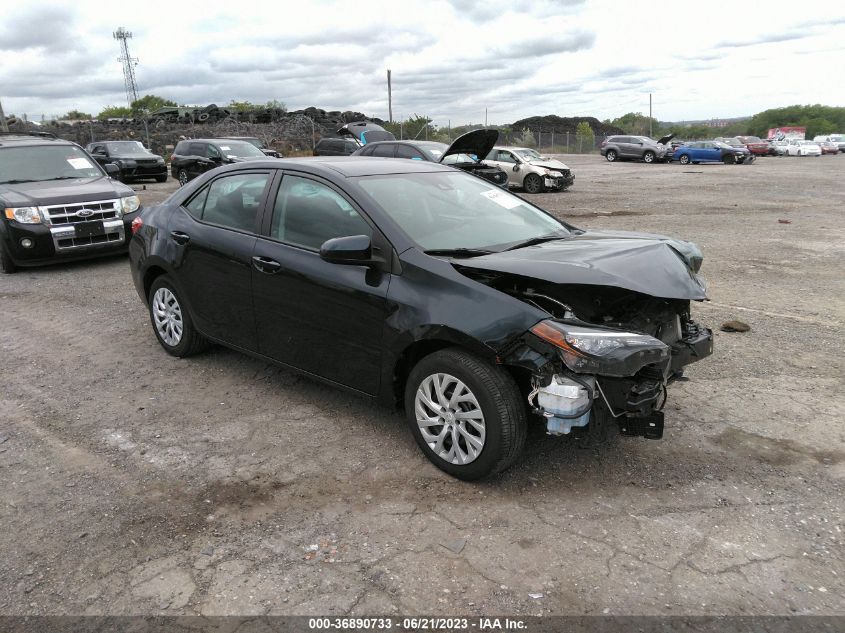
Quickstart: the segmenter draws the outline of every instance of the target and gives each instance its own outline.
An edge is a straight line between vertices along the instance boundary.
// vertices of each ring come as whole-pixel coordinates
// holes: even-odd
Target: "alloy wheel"
[[[428,376],[422,380],[415,396],[415,417],[424,441],[437,456],[451,464],[462,465],[473,462],[481,453],[484,447],[486,435],[486,427],[483,413],[476,397],[465,383],[450,374],[436,373]]]
[[[188,178],[187,174],[185,170],[180,170],[178,173],[178,179],[181,187],[188,183]]]
[[[165,287],[161,287],[154,293],[152,309],[155,328],[160,337],[168,346],[175,347],[181,340],[184,327],[183,323],[181,307],[172,291]]]

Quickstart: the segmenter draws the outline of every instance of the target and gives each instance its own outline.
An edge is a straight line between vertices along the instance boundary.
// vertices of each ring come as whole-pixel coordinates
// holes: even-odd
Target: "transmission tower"
[[[138,100],[137,87],[134,70],[134,68],[138,63],[138,59],[130,56],[128,45],[128,39],[132,37],[132,33],[123,27],[119,27],[117,31],[113,32],[113,38],[119,41],[122,55],[116,60],[123,64],[123,71],[125,83],[125,89],[128,106],[131,107],[133,102]]]

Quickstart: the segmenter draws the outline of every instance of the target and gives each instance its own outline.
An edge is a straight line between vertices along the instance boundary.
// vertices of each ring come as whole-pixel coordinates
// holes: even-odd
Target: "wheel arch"
[[[432,353],[449,348],[458,348],[475,355],[492,364],[496,364],[497,358],[494,351],[467,334],[444,326],[435,326],[420,333],[418,337],[406,341],[396,349],[389,362],[385,364],[385,371],[382,377],[381,399],[390,404],[401,407],[404,399],[404,392],[408,377],[414,366],[421,360]]]

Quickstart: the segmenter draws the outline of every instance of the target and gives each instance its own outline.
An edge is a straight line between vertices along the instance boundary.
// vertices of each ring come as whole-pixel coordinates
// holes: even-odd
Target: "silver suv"
[[[647,163],[652,163],[658,161],[663,161],[672,156],[671,147],[666,144],[675,136],[670,134],[656,141],[648,137],[621,135],[608,137],[601,145],[600,152],[610,163],[619,160],[641,160]]]

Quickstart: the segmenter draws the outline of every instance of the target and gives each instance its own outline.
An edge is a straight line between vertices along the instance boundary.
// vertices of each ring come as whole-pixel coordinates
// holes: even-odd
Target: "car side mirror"
[[[519,164],[515,164],[513,168],[513,171],[516,172],[520,171],[521,168]]]
[[[110,177],[114,176],[119,174],[120,170],[117,164],[111,163],[107,163],[104,167],[107,174]]]
[[[330,263],[360,265],[366,265],[372,263],[372,242],[370,237],[365,235],[355,235],[330,239],[323,243],[320,249],[320,258]]]

